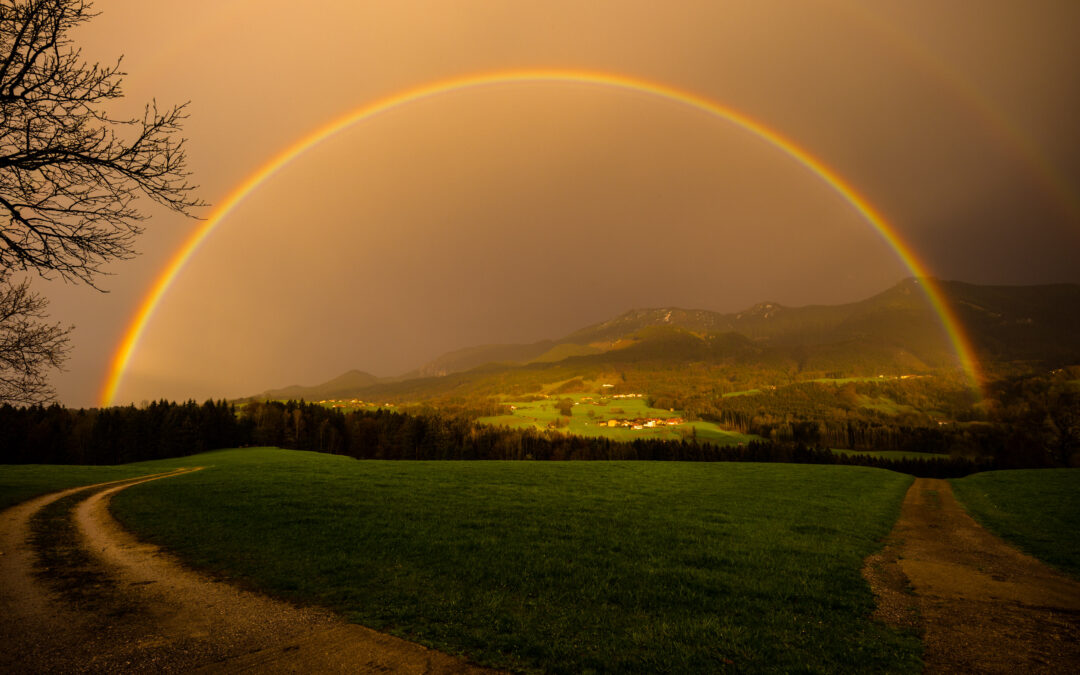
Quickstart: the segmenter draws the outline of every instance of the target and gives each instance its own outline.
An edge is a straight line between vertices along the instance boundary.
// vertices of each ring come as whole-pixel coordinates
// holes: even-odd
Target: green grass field
[[[113,509],[122,522],[141,536],[167,546],[191,563],[291,599],[331,606],[355,621],[492,665],[533,672],[846,672],[919,671],[919,641],[869,621],[874,599],[859,573],[863,561],[892,527],[911,477],[869,468],[772,464],[641,462],[410,462],[358,461],[336,456],[272,449],[244,449],[185,458],[206,470],[130,488],[115,497]]]
[[[1080,579],[1080,469],[1033,469],[986,472],[951,481],[956,495],[973,517],[981,524],[1026,552]]]
[[[382,410],[397,411],[397,406],[393,404],[379,404],[368,402],[356,402],[352,399],[325,399],[327,400],[311,401],[326,408],[336,409],[343,413],[359,411],[374,412],[378,410]],[[278,400],[281,402],[287,402],[284,400]]]
[[[825,378],[816,378],[804,381],[819,383],[841,385],[849,383],[877,382],[885,380],[893,380],[900,379],[896,376],[882,377],[873,376],[871,377],[863,376],[861,377]]]
[[[861,408],[872,410],[894,416],[902,414],[918,414],[919,410],[909,405],[901,404],[887,397],[879,397],[859,396],[858,401]]]
[[[631,398],[619,399],[602,397],[596,394],[566,394],[536,401],[509,401],[505,403],[516,407],[512,414],[479,418],[479,423],[516,428],[546,429],[562,417],[556,406],[559,399],[568,398],[577,403],[568,419],[568,425],[560,428],[563,432],[586,437],[604,437],[619,441],[630,441],[638,439],[657,439],[678,440],[689,436],[718,445],[734,445],[760,439],[756,436],[727,431],[709,422],[695,421],[673,426],[662,425],[650,428],[634,429],[621,426],[611,427],[606,425],[606,421],[645,418],[665,419],[681,417],[682,412],[648,407],[644,398]]]
[[[753,395],[762,393],[762,390],[758,388],[746,390],[725,393],[721,396],[724,398]]]

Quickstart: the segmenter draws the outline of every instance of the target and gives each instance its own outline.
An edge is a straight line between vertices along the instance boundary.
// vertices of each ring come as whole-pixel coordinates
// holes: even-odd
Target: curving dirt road
[[[923,637],[926,673],[1069,673],[1080,669],[1080,583],[1060,574],[1039,561],[1016,550],[978,525],[955,499],[948,481],[936,479],[916,479],[904,499],[901,515],[882,552],[868,560],[864,571],[878,599],[877,618],[897,626],[917,630]]]
[[[107,500],[116,492],[137,483],[179,475],[180,471],[55,493],[20,504],[0,515],[0,672],[286,672],[492,673],[459,659],[341,620],[327,611],[297,607],[214,581],[188,570],[155,546],[141,543],[120,528],[107,512]]]

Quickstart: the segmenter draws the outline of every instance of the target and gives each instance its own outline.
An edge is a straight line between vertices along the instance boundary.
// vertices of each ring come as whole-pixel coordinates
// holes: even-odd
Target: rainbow
[[[802,165],[835,191],[879,233],[913,275],[923,281],[920,285],[941,322],[962,367],[976,392],[980,386],[980,374],[969,341],[937,285],[911,249],[873,206],[848,183],[818,159],[773,129],[737,111],[700,95],[655,82],[616,74],[577,70],[512,70],[469,75],[436,81],[390,95],[362,106],[318,128],[299,139],[274,156],[233,190],[219,206],[190,235],[160,272],[131,319],[113,356],[100,395],[100,406],[105,407],[112,405],[122,379],[143,334],[157,307],[187,262],[216,227],[262,184],[303,153],[351,126],[399,107],[452,92],[499,85],[529,83],[584,84],[637,92],[675,102],[728,122],[755,135]]]
[[[993,103],[982,91],[960,73],[951,62],[938,56],[925,44],[901,30],[893,23],[887,20],[873,4],[860,1],[833,0],[851,17],[861,22],[865,28],[872,30],[923,72],[932,76],[958,101],[972,112],[971,118],[977,121],[982,128],[998,142],[1007,147],[1029,168],[1036,183],[1057,205],[1061,213],[1075,223],[1080,225],[1080,196],[1065,176],[1053,166],[1052,162],[1038,147],[1035,141]]]

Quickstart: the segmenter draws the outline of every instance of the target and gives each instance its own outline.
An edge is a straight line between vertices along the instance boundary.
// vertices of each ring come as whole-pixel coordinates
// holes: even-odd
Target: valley
[[[734,314],[673,308],[633,310],[562,337],[528,344],[479,346],[451,352],[397,378],[379,378],[356,370],[319,385],[272,390],[237,402],[306,399],[344,410],[388,408],[402,413],[451,415],[487,425],[624,441],[651,438],[695,441],[723,446],[758,441],[795,444],[884,457],[953,457],[986,464],[1005,457],[1008,466],[1067,465],[1080,455],[1080,432],[1075,412],[1080,405],[1080,342],[1080,287],[1073,285],[1008,287],[936,281],[963,325],[979,366],[978,387],[963,369],[938,315],[927,306],[917,279],[908,279],[865,300],[844,305],[788,307],[766,301]],[[615,402],[633,394],[632,412],[614,413]],[[1052,456],[1040,455],[1046,433],[1051,435]],[[675,426],[658,422],[673,415],[684,422]],[[560,415],[557,404],[566,398],[573,404]]]

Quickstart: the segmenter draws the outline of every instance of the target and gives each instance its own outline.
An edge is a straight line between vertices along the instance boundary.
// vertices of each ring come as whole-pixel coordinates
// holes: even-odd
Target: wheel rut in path
[[[1080,665],[1080,583],[1012,547],[977,524],[957,501],[947,480],[917,478],[905,496],[900,517],[888,539],[885,549],[868,560],[864,571],[878,599],[877,618],[898,627],[918,630],[923,637],[926,673],[983,673],[1076,672]]]
[[[46,673],[113,672],[323,672],[492,673],[455,657],[347,622],[326,610],[298,607],[229,585],[187,569],[158,547],[140,542],[120,527],[107,511],[108,499],[118,491],[143,482],[180,475],[181,471],[59,492],[34,499],[0,512],[0,672]],[[59,499],[76,503],[63,520],[75,527],[60,527],[42,537],[45,512],[69,508]]]

